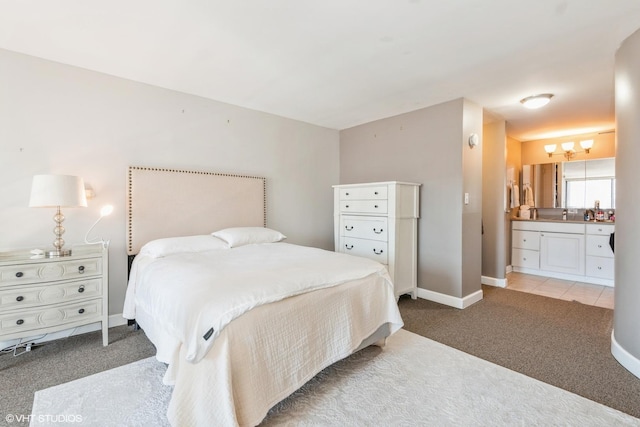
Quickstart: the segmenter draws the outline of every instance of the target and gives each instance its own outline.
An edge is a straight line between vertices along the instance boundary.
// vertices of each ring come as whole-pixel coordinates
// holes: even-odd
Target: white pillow
[[[228,228],[214,232],[212,235],[226,241],[231,248],[254,243],[270,243],[279,242],[287,237],[278,231],[263,227],[237,227],[235,228]]]
[[[179,253],[189,253],[206,251],[224,249],[228,249],[229,245],[225,241],[210,235],[197,235],[190,236],[167,238],[157,239],[149,242],[142,247],[139,254],[157,258]]]

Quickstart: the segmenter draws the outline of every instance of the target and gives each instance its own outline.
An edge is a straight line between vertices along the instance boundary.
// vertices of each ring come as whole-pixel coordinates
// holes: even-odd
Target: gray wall
[[[36,174],[58,173],[82,176],[98,195],[87,207],[64,210],[67,244],[82,241],[87,230],[98,217],[101,206],[112,203],[116,211],[98,224],[94,235],[110,239],[110,314],[121,313],[126,284],[125,217],[127,167],[131,165],[153,166],[256,175],[267,177],[268,226],[282,231],[290,242],[333,249],[332,185],[339,182],[339,135],[337,131],[73,67],[0,49],[0,250],[49,246],[53,240],[53,209],[27,208],[32,176]]]
[[[616,94],[615,98],[616,122],[616,208],[615,259],[615,297],[613,354],[619,361],[640,378],[640,335],[639,331],[640,319],[640,287],[638,283],[640,272],[638,261],[640,257],[640,229],[638,222],[640,207],[640,190],[638,186],[638,165],[640,161],[640,119],[640,43],[640,31],[637,31],[622,44],[616,55],[615,71]],[[616,353],[616,341],[622,351]]]
[[[483,128],[483,162],[482,215],[483,223],[482,250],[482,275],[484,280],[493,281],[489,284],[497,285],[499,281],[505,281],[507,261],[505,238],[505,232],[507,220],[505,213],[506,201],[506,123],[502,120],[495,120],[490,123],[485,124]]]
[[[418,245],[418,286],[424,289],[459,298],[480,290],[481,253],[482,169],[482,142],[472,150],[466,142],[471,131],[482,136],[482,108],[467,100],[459,99],[446,103],[361,125],[340,132],[340,184],[383,181],[404,181],[420,183],[420,211]],[[464,205],[463,192],[470,192],[470,204]]]

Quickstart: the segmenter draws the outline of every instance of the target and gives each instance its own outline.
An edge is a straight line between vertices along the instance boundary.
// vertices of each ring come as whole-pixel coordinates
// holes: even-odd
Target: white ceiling
[[[488,111],[507,120],[509,135],[521,140],[544,138],[551,132],[583,133],[614,128],[614,55],[621,42],[640,27],[640,0],[627,0],[257,0],[0,0],[0,48],[10,50],[336,129],[342,129],[462,97],[480,104]],[[541,110],[525,110],[518,101],[525,96],[548,92],[556,94],[551,103]]]

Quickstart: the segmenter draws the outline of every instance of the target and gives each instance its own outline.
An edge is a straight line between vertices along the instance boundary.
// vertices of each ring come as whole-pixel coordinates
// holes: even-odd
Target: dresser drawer
[[[597,235],[587,235],[586,244],[586,254],[591,256],[606,257],[613,258],[614,254],[609,244],[609,236]]]
[[[534,269],[539,269],[539,253],[538,251],[523,249],[514,248],[512,251],[512,266],[519,267]]]
[[[86,258],[88,259],[61,261],[52,261],[49,259],[45,262],[29,263],[10,265],[0,267],[0,285],[7,285],[45,282],[63,279],[82,278],[86,276],[93,276],[102,274],[102,262],[101,258]]]
[[[372,240],[387,241],[388,237],[387,222],[387,218],[365,217],[359,217],[341,216],[341,235],[343,236],[366,239]]]
[[[340,201],[340,211],[343,213],[355,213],[378,214],[387,214],[387,200],[353,200],[351,201]]]
[[[88,299],[102,296],[102,278],[96,278],[87,280],[81,280],[70,282],[31,286],[18,286],[0,289],[0,312],[16,308],[25,308],[40,305],[74,301],[80,299]]]
[[[24,310],[17,312],[4,314],[0,315],[0,335],[33,330],[57,326],[72,323],[76,321],[82,321],[94,318],[101,320],[99,317],[102,313],[102,299],[91,300]]]
[[[387,199],[387,186],[374,186],[370,187],[344,188],[340,189],[340,200],[376,200]]]
[[[383,264],[388,264],[388,250],[387,243],[385,242],[362,239],[343,237],[341,239],[342,245],[341,252],[357,256],[365,257],[379,262]]]
[[[514,248],[526,249],[538,251],[540,247],[540,233],[536,231],[532,231],[512,230],[512,244]]]
[[[586,259],[586,276],[614,280],[614,258],[587,256]]]

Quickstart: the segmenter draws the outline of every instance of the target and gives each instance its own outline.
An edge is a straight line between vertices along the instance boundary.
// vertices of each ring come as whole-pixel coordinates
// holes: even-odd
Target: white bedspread
[[[136,318],[158,350],[157,359],[170,364],[164,382],[175,386],[168,414],[171,425],[254,425],[260,422],[271,407],[297,389],[322,369],[352,353],[377,331],[384,330],[387,336],[403,326],[397,306],[392,283],[384,266],[364,258],[282,243],[251,245],[208,253],[178,255],[155,259],[139,258],[132,274],[125,305],[125,317]],[[212,326],[216,332],[206,341],[203,336]]]
[[[144,264],[144,269],[137,265],[129,285],[124,314],[126,318],[135,318],[135,306],[141,307],[166,329],[174,332],[175,336],[186,348],[186,359],[193,362],[201,360],[225,326],[234,319],[257,306],[276,301],[305,292],[337,285],[352,280],[376,274],[384,277],[390,282],[386,268],[381,264],[364,258],[307,247],[284,243],[249,244],[232,249],[180,254],[149,260],[135,260]]]

